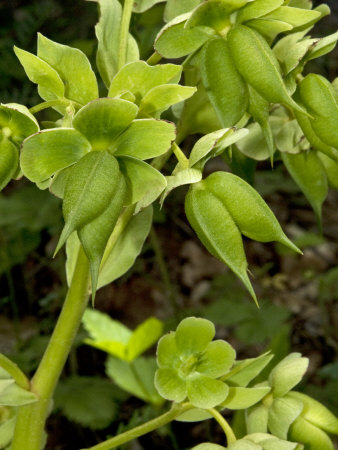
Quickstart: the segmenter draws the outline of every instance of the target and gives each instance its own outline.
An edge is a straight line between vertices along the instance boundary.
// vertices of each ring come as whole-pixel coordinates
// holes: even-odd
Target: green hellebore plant
[[[157,352],[158,369],[155,376],[155,385],[159,392],[164,398],[177,402],[182,402],[188,399],[192,405],[202,408],[212,408],[225,400],[228,394],[229,387],[218,379],[230,370],[235,360],[235,351],[227,342],[219,340],[212,341],[215,334],[215,329],[212,323],[204,319],[190,317],[184,320],[178,326],[176,331],[162,337],[159,342]]]

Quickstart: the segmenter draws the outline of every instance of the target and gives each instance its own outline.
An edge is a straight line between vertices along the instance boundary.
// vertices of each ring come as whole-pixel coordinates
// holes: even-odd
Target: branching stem
[[[232,429],[228,423],[222,415],[214,408],[207,409],[207,411],[211,414],[221,427],[225,434],[227,438],[227,444],[229,445],[235,443],[237,439]]]

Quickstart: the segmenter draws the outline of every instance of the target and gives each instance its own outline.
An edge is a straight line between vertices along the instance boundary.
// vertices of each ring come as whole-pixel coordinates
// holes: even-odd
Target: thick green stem
[[[158,53],[155,51],[147,60],[146,62],[150,65],[156,65],[162,58],[162,56]]]
[[[164,425],[172,421],[184,412],[192,408],[192,405],[188,403],[184,404],[174,404],[172,408],[167,412],[158,417],[147,422],[139,426],[125,432],[108,440],[87,449],[85,450],[110,450],[139,437],[150,432],[155,430]]]
[[[206,410],[211,414],[221,427],[225,434],[227,438],[227,444],[229,445],[235,443],[237,439],[232,429],[228,423],[225,419],[216,409],[212,408]]]
[[[78,330],[83,314],[88,302],[89,292],[89,263],[81,247],[77,260],[73,278],[59,318],[49,343],[42,360],[31,382],[31,391],[37,395],[39,400],[35,403],[21,407],[19,410],[12,448],[12,450],[41,450],[43,439],[45,422],[51,407],[51,399],[56,385],[69,353],[74,339]]]
[[[131,16],[132,14],[133,0],[124,0],[123,11],[120,32],[120,42],[119,49],[118,66],[118,70],[122,68],[125,64],[127,59],[127,52],[128,44],[129,28]]]

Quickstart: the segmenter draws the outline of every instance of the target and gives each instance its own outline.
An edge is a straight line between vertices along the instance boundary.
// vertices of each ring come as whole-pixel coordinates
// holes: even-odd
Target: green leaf
[[[232,59],[227,41],[220,38],[216,38],[208,41],[203,47],[200,59],[200,69],[203,83],[211,103],[212,104],[223,127],[230,127],[236,124],[243,116],[248,106],[248,94],[247,87],[245,82],[237,70]]]
[[[160,194],[162,193],[166,186],[166,179],[161,173],[148,164],[136,158],[126,156],[122,157],[119,157],[119,161],[121,169],[128,181],[128,191],[126,200],[126,204],[132,204],[137,203],[136,212],[146,207],[155,201]]]
[[[128,343],[127,348],[127,357],[129,361],[132,361],[139,356],[146,350],[152,346],[161,336],[163,332],[163,323],[155,318],[151,317],[138,326],[134,331]]]
[[[122,7],[118,0],[96,0],[100,7],[100,19],[95,28],[96,35],[98,42],[98,47],[96,61],[99,72],[107,88],[109,87],[113,78],[117,71],[118,67],[119,40],[122,14]],[[139,52],[136,41],[129,33],[126,62],[134,61],[139,59]]]
[[[35,182],[40,182],[48,178],[60,170],[70,166],[78,161],[90,151],[90,143],[77,131],[70,128],[56,128],[42,131],[28,138],[23,142],[20,162],[22,171],[27,178]]]
[[[299,32],[297,33],[293,33],[285,36],[281,39],[274,45],[273,50],[283,69],[284,74],[287,75],[298,66],[303,58],[313,46],[315,46],[319,39],[312,39],[308,37],[304,38],[304,32]]]
[[[9,182],[13,177],[17,171],[18,167],[19,157],[19,151],[17,147],[7,139],[3,139],[0,143],[0,190],[2,190]]]
[[[263,37],[255,31],[243,25],[237,25],[230,30],[227,36],[229,44],[230,51],[235,63],[237,69],[243,77],[263,98],[272,103],[281,103],[287,105],[292,109],[304,111],[289,95],[287,91],[283,80],[281,76],[279,64],[273,52]],[[257,70],[252,70],[253,66]]]
[[[338,35],[338,30],[337,32],[321,38],[317,39],[313,46],[309,49],[308,53],[306,54],[305,61],[308,61],[317,58],[326,54],[332,51],[335,47],[337,43]]]
[[[82,321],[84,327],[89,334],[92,340],[97,341],[108,341],[119,342],[122,344],[127,345],[131,337],[132,333],[130,329],[125,326],[120,322],[112,319],[106,314],[96,310],[92,309],[86,309]]]
[[[287,238],[273,213],[257,191],[242,179],[228,172],[214,172],[203,182],[206,189],[219,199],[230,214],[232,218],[242,234],[252,239],[262,242],[276,241],[285,245],[300,254],[300,250]]]
[[[301,381],[308,367],[309,362],[308,358],[302,357],[300,353],[291,353],[275,366],[271,372],[268,381],[272,388],[273,396],[276,397],[282,397]]]
[[[298,123],[295,119],[284,123],[276,135],[275,140],[277,149],[281,152],[285,152],[289,154],[294,154],[304,150],[309,150],[310,145],[304,138],[303,132]]]
[[[336,416],[332,413],[323,405],[321,403],[302,393],[292,391],[287,394],[287,397],[302,402],[304,408],[302,412],[302,417],[309,422],[314,425],[329,433],[338,434],[338,420]]]
[[[173,123],[165,121],[152,119],[139,119],[132,122],[125,132],[118,137],[115,143],[117,149],[114,154],[116,156],[129,156],[143,160],[153,158],[161,155],[170,149],[172,144],[176,137],[175,127]]]
[[[210,377],[215,378],[222,376],[229,371],[233,364],[236,356],[236,352],[233,348],[228,342],[220,340],[216,340],[209,343],[201,356],[198,361],[196,368],[198,372]]]
[[[241,439],[239,440],[227,447],[228,449],[229,450],[262,450],[262,447],[246,439]]]
[[[133,6],[133,12],[138,13],[142,13],[149,9],[156,4],[163,2],[167,0],[135,0]]]
[[[289,434],[289,438],[300,443],[305,444],[305,448],[309,450],[334,450],[333,444],[328,435],[322,430],[301,417],[298,417],[295,422],[291,425]]]
[[[6,388],[2,389],[0,387],[0,405],[9,406],[16,406],[14,407],[30,404],[35,402],[39,399],[34,393],[20,387],[16,383],[15,385],[14,380],[7,380],[13,382],[9,384]],[[2,384],[6,380],[2,380]]]
[[[91,144],[93,150],[105,150],[109,148],[115,151],[114,141],[130,124],[136,116],[138,111],[137,106],[130,102],[125,100],[108,98],[102,98],[91,102],[79,110],[73,120],[73,127],[86,137]]]
[[[43,60],[53,68],[59,75],[65,86],[65,91],[64,96],[81,104],[85,104],[99,96],[97,83],[95,75],[86,56],[81,50],[57,43],[44,37],[41,33],[38,33],[38,47],[37,56]]]
[[[211,37],[216,33],[213,29],[206,27],[197,27],[189,29],[185,28],[185,22],[190,15],[188,12],[187,14],[183,14],[170,21],[158,34],[155,41],[155,50],[162,56],[169,59],[185,56],[197,50]]]
[[[209,442],[207,443],[202,443],[198,445],[193,447],[191,450],[223,450],[226,448],[222,446],[217,444],[209,443]]]
[[[181,170],[171,176],[166,176],[167,185],[163,194],[161,198],[161,203],[162,205],[164,200],[167,196],[172,190],[180,186],[188,184],[192,184],[201,181],[202,177],[202,170],[193,169],[187,169]]]
[[[240,278],[254,299],[256,299],[256,297],[247,274],[247,264],[240,232],[228,211],[221,201],[212,193],[205,188],[202,181],[191,186],[186,197],[185,204],[185,209],[188,220],[202,242],[211,254],[216,257],[229,266],[232,271]]]
[[[201,375],[197,375],[187,378],[187,389],[188,397],[191,403],[195,406],[201,408],[212,408],[218,405],[223,402],[226,398],[228,394],[229,389],[227,385],[220,381]]]
[[[114,97],[119,95],[127,90],[131,92],[135,97],[135,101],[138,105],[146,93],[156,86],[172,83],[177,83],[181,76],[182,70],[182,66],[173,64],[164,64],[153,66],[148,65],[145,61],[137,61],[125,65],[118,72],[113,79],[108,92],[108,97]]]
[[[293,155],[285,153],[280,154],[284,163],[288,171],[300,188],[311,205],[316,215],[319,226],[321,228],[321,207],[328,194],[328,183],[325,170],[320,160],[315,152],[311,151]]]
[[[64,98],[65,89],[63,81],[57,72],[47,63],[40,58],[24,50],[14,47],[14,51],[20,62],[24,68],[29,79],[34,83],[38,85],[38,91],[40,96],[45,100],[53,100],[59,98]]]
[[[116,389],[109,381],[96,377],[87,377],[73,376],[59,382],[55,393],[54,408],[60,411],[71,421],[93,430],[98,430],[103,429],[109,426],[117,416],[118,412],[118,404],[123,398],[123,394]]]
[[[9,137],[16,143],[20,143],[25,138],[35,133],[39,130],[39,126],[37,121],[35,118],[24,105],[13,103],[6,104],[0,104],[0,128],[8,127],[11,133]]]
[[[287,394],[285,397],[275,399],[269,409],[268,427],[270,432],[274,435],[282,439],[287,439],[288,433],[290,426],[297,418],[301,413],[303,409],[303,404],[301,401],[291,398],[290,399]]]
[[[230,386],[228,395],[226,399],[222,404],[225,408],[233,410],[241,409],[245,409],[250,407],[254,405],[264,398],[270,391],[270,387],[245,388],[247,387],[232,387]]]
[[[273,358],[273,354],[267,353],[256,358],[252,358],[241,361],[236,361],[234,367],[229,374],[222,378],[233,385],[241,387],[246,387],[255,377],[259,375],[262,370],[266,367]]]
[[[268,415],[269,411],[268,407],[261,403],[253,406],[245,411],[246,415],[245,418],[247,429],[247,434],[260,432],[267,433]]]
[[[142,99],[140,103],[140,109],[139,114],[143,116],[157,116],[174,104],[181,102],[191,97],[195,93],[197,89],[194,87],[184,86],[172,84],[162,84],[164,85],[157,86],[148,91]]]
[[[203,352],[215,335],[215,326],[208,320],[200,318],[190,317],[181,321],[176,330],[175,337],[178,353],[183,356],[187,356],[196,353]]]
[[[132,218],[117,240],[115,244],[112,248],[109,248],[109,243],[106,249],[100,271],[98,282],[98,288],[110,283],[124,274],[132,267],[136,258],[141,252],[144,242],[149,233],[152,221],[152,207],[148,207]]]
[[[261,18],[246,22],[246,26],[257,32],[264,37],[267,42],[271,45],[275,39],[278,34],[287,32],[293,29],[292,25],[286,22]]]
[[[237,15],[236,19],[237,23],[242,23],[246,22],[250,20],[259,18],[273,11],[283,4],[285,0],[256,0],[249,3],[241,9]]]
[[[204,159],[209,153],[213,151],[215,147],[220,141],[223,137],[232,135],[235,130],[226,128],[225,129],[221,129],[211,133],[209,133],[204,136],[197,141],[191,151],[189,158],[189,163],[191,167],[198,163],[200,161]]]
[[[185,13],[187,13],[192,10],[202,2],[202,0],[167,0],[164,13],[164,18],[166,22],[168,22],[172,20],[176,17]]]
[[[0,424],[0,448],[5,448],[3,449],[10,448],[6,446],[9,446],[12,440],[14,433],[16,421],[16,417],[15,416]]]
[[[318,156],[322,163],[325,169],[326,175],[328,180],[329,186],[335,189],[338,189],[338,164],[337,160],[334,160],[324,154],[320,152],[318,152]]]
[[[296,27],[308,26],[317,21],[321,16],[321,12],[314,10],[306,10],[298,8],[287,6],[280,6],[280,7],[265,15],[264,19],[276,20],[283,21],[290,24],[293,27],[298,28]]]
[[[114,229],[123,207],[124,206],[127,194],[127,184],[122,173],[117,174],[118,181],[116,185],[116,189],[108,207],[97,217],[92,221],[88,223],[78,230],[78,235],[87,257],[90,263],[91,275],[91,282],[92,298],[94,302],[98,278],[100,265],[108,240]]]
[[[108,206],[116,189],[118,181],[119,166],[116,159],[107,152],[91,152],[86,155],[77,163],[70,170],[65,187],[63,206],[63,213],[65,220],[65,224],[57,246],[56,253],[73,231],[79,229],[99,216]]]

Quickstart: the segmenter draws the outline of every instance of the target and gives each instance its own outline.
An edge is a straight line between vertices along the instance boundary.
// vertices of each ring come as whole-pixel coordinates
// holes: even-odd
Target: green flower
[[[227,385],[216,379],[227,373],[233,365],[235,358],[235,351],[227,342],[219,340],[211,342],[215,334],[214,325],[208,320],[192,317],[184,320],[178,325],[177,330],[162,337],[159,342],[157,352],[157,360],[159,367],[155,376],[155,385],[159,392],[164,398],[177,402],[183,402],[186,398],[195,406],[201,408],[211,408],[223,402],[228,395],[229,389]]]
[[[245,436],[243,439],[238,440],[232,444],[227,447],[230,450],[299,450],[303,449],[303,445],[293,442],[286,441],[267,433],[256,433]]]

